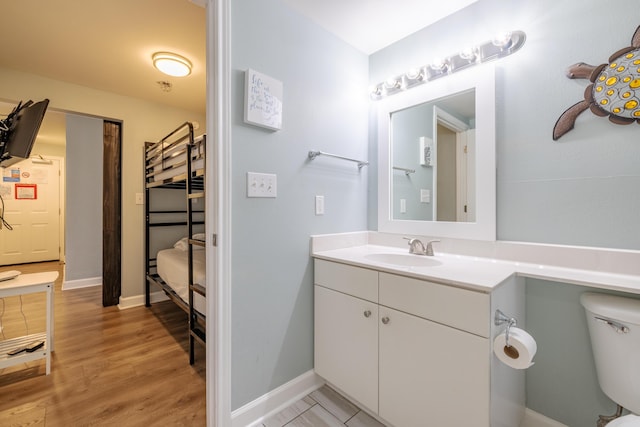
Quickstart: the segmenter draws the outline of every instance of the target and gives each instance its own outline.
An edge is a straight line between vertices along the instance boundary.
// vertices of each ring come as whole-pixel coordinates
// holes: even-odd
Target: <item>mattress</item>
[[[188,252],[179,249],[171,248],[158,251],[157,257],[157,273],[178,295],[184,301],[188,304]],[[205,287],[205,250],[193,250],[193,279],[194,283]],[[194,292],[194,309],[200,313],[206,315],[206,299],[201,295]]]

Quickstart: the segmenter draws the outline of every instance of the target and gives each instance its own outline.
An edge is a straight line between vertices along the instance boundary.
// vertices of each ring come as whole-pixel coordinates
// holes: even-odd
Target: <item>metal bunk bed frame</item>
[[[204,168],[193,170],[192,162],[194,150],[199,150],[196,154],[206,160],[206,137],[197,145],[195,141],[192,122],[185,122],[158,142],[145,143],[144,157],[145,187],[145,306],[151,307],[150,290],[152,283],[160,287],[169,298],[189,315],[189,361],[192,366],[195,360],[195,342],[205,346],[206,339],[205,316],[194,309],[194,292],[206,297],[206,291],[204,287],[194,283],[193,266],[193,246],[206,246],[204,241],[192,239],[194,225],[204,224],[204,221],[194,220],[194,214],[202,211],[195,211],[193,204],[198,199],[204,198]],[[188,239],[188,303],[184,302],[178,295],[157,273],[157,259],[152,257],[150,251],[150,232],[153,227],[186,226]],[[156,188],[186,189],[186,210],[150,210],[151,191]],[[154,169],[159,165],[165,171],[186,166],[186,172],[160,180],[153,180],[156,173]],[[186,212],[186,221],[158,221],[153,217],[168,214],[181,214]],[[167,161],[185,152],[185,160],[166,165]],[[155,157],[158,149],[161,153],[158,160],[148,163]]]

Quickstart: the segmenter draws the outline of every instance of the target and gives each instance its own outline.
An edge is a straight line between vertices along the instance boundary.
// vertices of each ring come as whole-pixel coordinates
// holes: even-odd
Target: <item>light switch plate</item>
[[[135,193],[135,204],[138,205],[143,205],[144,203],[143,193]]]
[[[277,176],[274,174],[247,172],[247,197],[254,198],[252,197],[265,198],[273,198],[277,197]]]
[[[320,195],[316,195],[315,198],[315,214],[318,215],[324,215],[324,209],[325,211],[324,202],[324,196]]]

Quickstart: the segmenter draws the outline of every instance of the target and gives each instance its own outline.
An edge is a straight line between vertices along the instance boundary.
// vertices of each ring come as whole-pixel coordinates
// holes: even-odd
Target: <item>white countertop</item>
[[[439,265],[422,267],[391,264],[368,259],[367,255],[384,253],[409,255],[408,250],[394,247],[369,244],[357,245],[335,249],[312,251],[313,258],[328,260],[381,271],[434,281],[484,292],[490,292],[513,275],[619,291],[640,294],[640,276],[547,265],[445,253],[438,253],[433,257],[428,257],[440,262]],[[411,255],[417,257],[425,257],[418,255]]]

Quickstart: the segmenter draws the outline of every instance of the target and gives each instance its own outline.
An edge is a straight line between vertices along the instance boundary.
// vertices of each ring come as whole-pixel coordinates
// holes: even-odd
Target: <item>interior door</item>
[[[2,178],[0,185],[0,194],[4,203],[4,220],[9,224],[10,228],[5,225],[0,230],[0,265],[8,265],[56,260],[60,260],[60,233],[61,221],[60,198],[60,159],[52,158],[44,161],[40,159],[28,159],[1,170]]]

